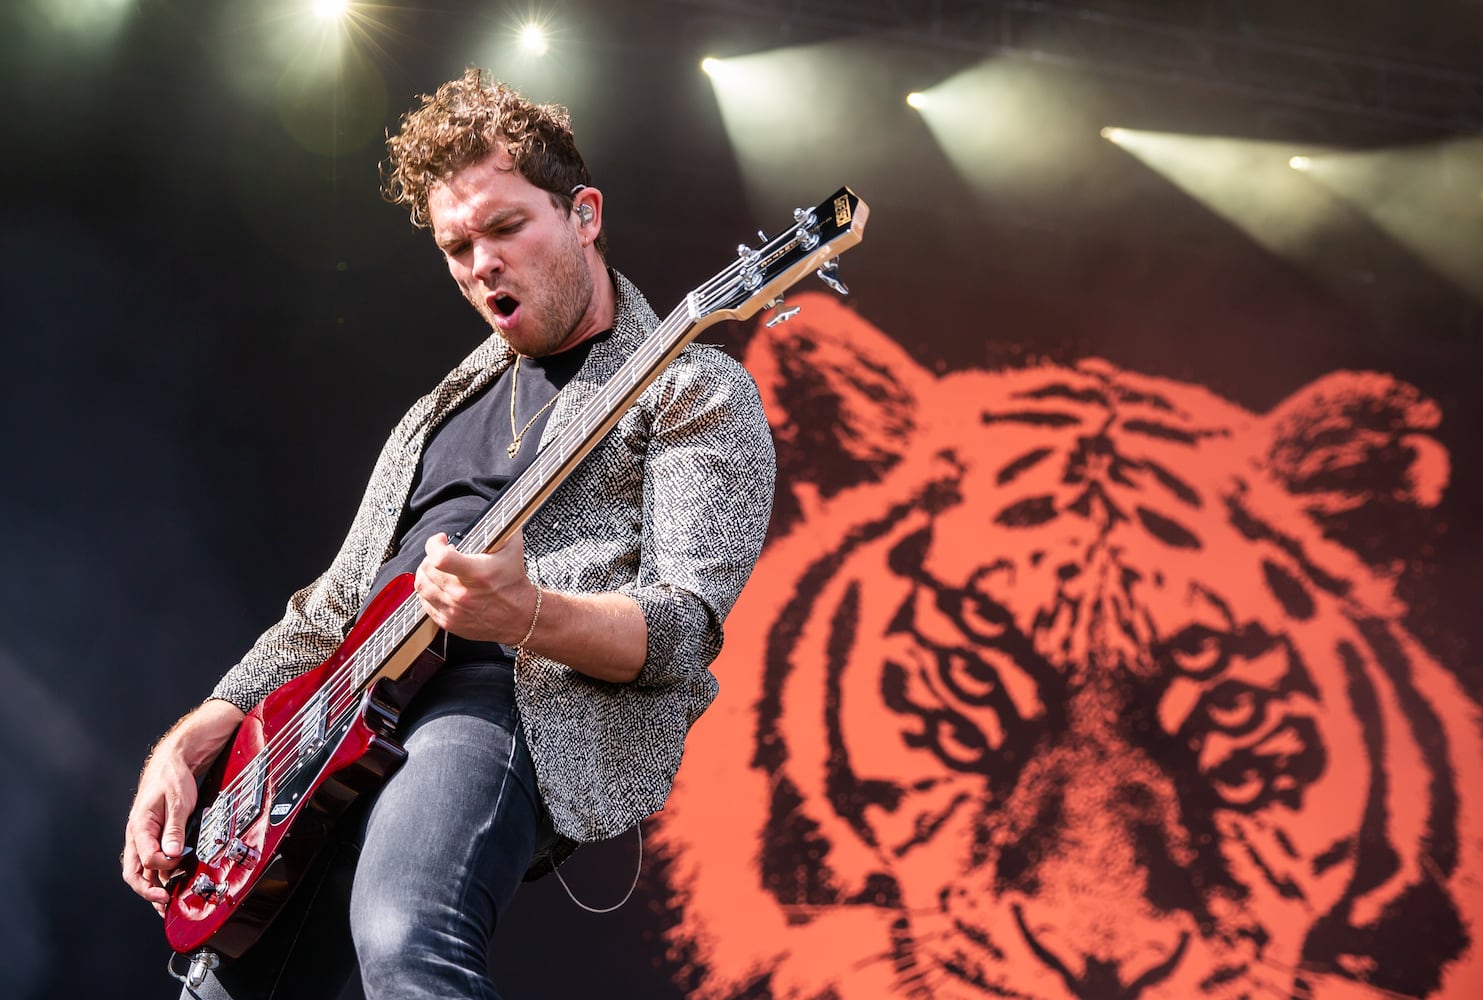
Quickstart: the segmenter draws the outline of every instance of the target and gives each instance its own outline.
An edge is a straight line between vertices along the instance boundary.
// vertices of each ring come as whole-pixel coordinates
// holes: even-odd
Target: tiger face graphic
[[[1483,754],[1477,706],[1410,633],[1385,551],[1348,541],[1437,503],[1448,479],[1447,454],[1431,433],[1441,414],[1412,388],[1382,374],[1333,373],[1257,415],[1197,385],[1139,375],[1100,361],[932,376],[877,330],[825,297],[808,297],[798,321],[757,335],[748,353],[779,436],[781,525],[728,625],[719,704],[696,726],[675,791],[659,823],[665,887],[678,918],[667,934],[686,994],[698,998],[1047,999],[1477,996]]]

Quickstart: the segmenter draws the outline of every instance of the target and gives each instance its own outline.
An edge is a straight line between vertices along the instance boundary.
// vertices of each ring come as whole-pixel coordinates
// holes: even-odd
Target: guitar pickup
[[[234,833],[239,836],[252,824],[261,813],[266,793],[266,774],[267,754],[266,750],[260,750],[252,759],[236,781],[246,786],[234,811]]]
[[[299,730],[299,740],[298,753],[301,761],[311,756],[326,744],[328,733],[328,690],[321,687],[304,705]]]

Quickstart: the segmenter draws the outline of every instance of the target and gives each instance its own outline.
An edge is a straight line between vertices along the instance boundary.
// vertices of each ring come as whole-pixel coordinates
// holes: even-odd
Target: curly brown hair
[[[515,169],[532,184],[548,192],[558,210],[570,211],[576,187],[591,184],[588,168],[576,146],[567,109],[556,104],[534,104],[503,83],[487,80],[479,68],[468,68],[462,77],[445,83],[432,95],[420,95],[420,106],[402,116],[399,132],[387,138],[389,157],[381,166],[383,195],[389,202],[407,207],[414,225],[429,229],[428,196],[431,186],[502,148],[513,158]],[[605,253],[605,234],[599,234],[597,248]]]

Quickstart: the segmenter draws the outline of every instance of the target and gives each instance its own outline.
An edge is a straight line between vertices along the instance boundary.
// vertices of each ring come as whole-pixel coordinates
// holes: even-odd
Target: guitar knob
[[[246,844],[239,838],[233,838],[227,847],[226,852],[227,858],[233,863],[248,869],[252,868],[260,858],[260,852]]]
[[[221,893],[227,888],[225,883],[215,883],[206,873],[200,873],[191,884],[191,892],[203,899],[209,901]]]

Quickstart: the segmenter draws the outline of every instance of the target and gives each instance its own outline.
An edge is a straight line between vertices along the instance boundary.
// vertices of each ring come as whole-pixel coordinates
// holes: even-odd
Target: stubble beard
[[[531,357],[541,357],[557,352],[570,337],[586,313],[594,293],[594,284],[583,250],[574,233],[569,235],[569,241],[552,260],[551,264],[534,275],[532,280],[519,289],[522,315],[517,344],[498,324],[493,310],[484,302],[482,286],[472,286],[465,295],[479,314],[514,350]]]

